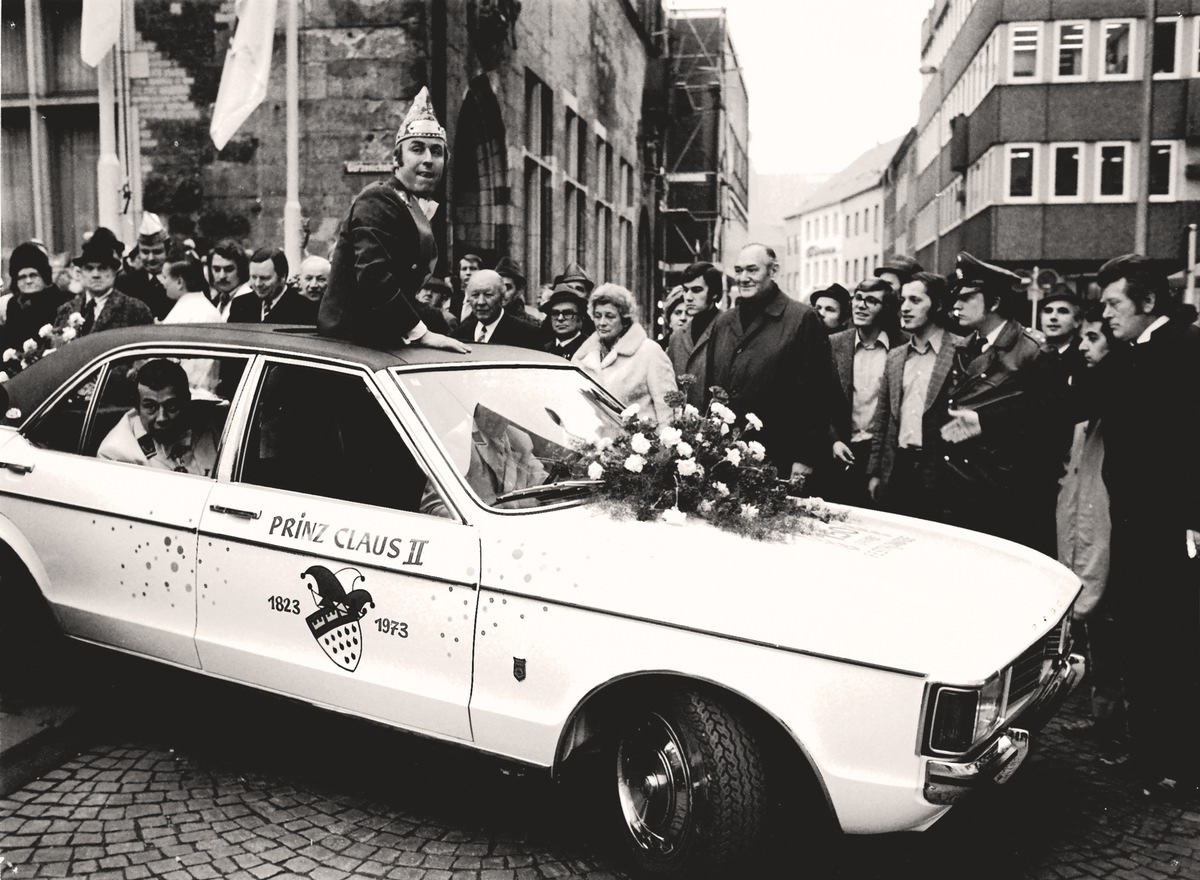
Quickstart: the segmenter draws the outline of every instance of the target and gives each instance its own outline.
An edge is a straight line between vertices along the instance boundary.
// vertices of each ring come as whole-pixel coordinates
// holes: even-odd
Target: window
[[[586,263],[587,253],[587,232],[588,202],[586,185],[587,171],[588,141],[586,123],[572,110],[567,108],[564,129],[565,140],[564,159],[564,229],[566,262]]]
[[[1125,79],[1132,78],[1133,72],[1131,60],[1133,49],[1133,19],[1109,20],[1101,22],[1101,32],[1103,48],[1103,56],[1100,79]]]
[[[1126,199],[1129,191],[1129,145],[1124,143],[1097,143],[1097,173],[1096,196],[1097,201],[1122,201]]]
[[[596,268],[601,282],[615,280],[615,263],[617,256],[614,252],[614,231],[613,227],[615,183],[614,184],[613,149],[598,133],[595,142],[595,204],[594,217]]]
[[[1081,183],[1083,145],[1078,143],[1071,144],[1056,144],[1052,146],[1051,179],[1050,201],[1055,202],[1081,201],[1083,193]]]
[[[553,214],[552,174],[553,140],[552,93],[548,86],[530,71],[526,69],[525,108],[525,125],[524,198],[523,217],[525,237],[525,263],[532,278],[548,278],[553,276],[552,258]]]
[[[1041,25],[1036,23],[1010,25],[1011,52],[1010,57],[1010,79],[1016,81],[1037,81],[1039,73],[1039,53]]]
[[[1179,61],[1178,19],[1173,18],[1167,19],[1157,19],[1155,24],[1152,69],[1155,76],[1162,77],[1173,77],[1178,75],[1180,66]]]
[[[1037,145],[1031,144],[1011,144],[1006,147],[1005,190],[1008,201],[1034,201],[1035,184]]]
[[[363,374],[322,367],[277,362],[266,365],[256,397],[239,480],[245,483],[357,503],[410,511],[419,510],[429,482],[424,470],[414,458],[367,379]],[[321,401],[321,418],[313,419],[312,401]]]
[[[1192,60],[1191,76],[1200,76],[1200,16],[1193,16],[1191,20],[1192,24],[1192,33],[1193,35],[1191,56]]]
[[[1058,80],[1066,80],[1083,79],[1085,75],[1085,34],[1086,22],[1078,21],[1065,21],[1056,23],[1056,56],[1054,78]]]
[[[1150,160],[1149,194],[1152,199],[1166,200],[1174,198],[1175,156],[1175,144],[1172,142],[1152,141]]]
[[[850,216],[846,215],[844,219],[845,226],[845,230],[844,237],[849,239],[851,232],[851,225]]]
[[[4,105],[2,117],[3,148],[0,152],[5,209],[0,215],[0,238],[7,247],[36,236],[47,243],[52,253],[78,251],[83,236],[97,225],[96,163],[99,157],[99,118],[96,70],[83,64],[79,55],[82,3],[78,0],[3,3],[3,35],[0,44],[0,76]]]

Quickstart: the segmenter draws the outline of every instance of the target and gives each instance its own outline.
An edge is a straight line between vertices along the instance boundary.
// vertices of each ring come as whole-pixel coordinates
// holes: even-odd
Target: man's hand
[[[949,409],[948,414],[952,419],[940,428],[940,432],[943,439],[949,443],[959,443],[977,437],[982,434],[978,413],[968,409]]]
[[[874,501],[878,502],[879,500],[880,489],[882,485],[882,481],[880,477],[874,476],[869,479],[867,488],[870,498]]]
[[[449,336],[430,331],[409,344],[415,347],[426,347],[434,349],[460,353],[470,353],[471,349],[461,342]]]
[[[832,448],[832,455],[834,459],[848,466],[855,462],[855,457],[850,447],[842,441],[835,441]]]
[[[801,462],[793,462],[791,470],[791,479],[802,481],[813,473],[813,468]]]

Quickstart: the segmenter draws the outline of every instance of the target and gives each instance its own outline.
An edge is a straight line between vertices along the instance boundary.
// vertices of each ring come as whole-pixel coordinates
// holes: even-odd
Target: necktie
[[[970,363],[981,355],[986,338],[976,333],[969,342],[966,348],[966,363]]]
[[[262,308],[261,321],[266,323],[271,309],[271,305],[265,302],[262,304]]]
[[[487,341],[487,327],[481,323],[477,325],[475,340],[477,342],[483,343]]]
[[[218,299],[216,304],[218,309],[221,314],[224,314],[230,301],[230,296],[228,292],[218,294]]]
[[[89,297],[83,307],[82,314],[84,321],[81,330],[81,335],[86,335],[90,333],[93,327],[95,321],[96,303],[94,298]]]

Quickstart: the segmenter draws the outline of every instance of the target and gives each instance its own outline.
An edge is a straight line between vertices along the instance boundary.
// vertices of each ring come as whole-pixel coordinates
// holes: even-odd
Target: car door
[[[450,517],[391,410],[367,370],[265,357],[253,380],[256,389],[236,421],[243,440],[231,480],[217,484],[200,521],[198,648],[204,670],[395,725],[464,740],[471,738],[468,717],[480,550],[475,528]],[[422,506],[443,511],[442,517],[419,512]]]
[[[47,575],[45,594],[68,634],[186,666],[199,666],[193,640],[196,617],[196,542],[200,514],[214,484],[213,469],[230,400],[248,358],[229,355],[211,357],[181,350],[155,349],[124,355],[87,372],[47,406],[4,447],[4,510],[31,544]],[[163,461],[167,451],[149,440],[149,457],[99,458],[97,452],[115,444],[141,451],[137,439],[142,429],[142,377],[156,370],[187,390],[184,417],[195,420],[189,438],[207,437],[204,454],[181,457],[179,462]],[[223,388],[191,386],[191,375],[215,370],[220,364],[229,380]]]

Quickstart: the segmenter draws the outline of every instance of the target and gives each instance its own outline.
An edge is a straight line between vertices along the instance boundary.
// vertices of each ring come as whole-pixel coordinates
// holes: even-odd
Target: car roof
[[[128,346],[189,343],[332,358],[363,365],[372,371],[398,366],[463,365],[473,363],[494,363],[498,361],[565,366],[563,358],[548,353],[501,345],[473,344],[471,353],[462,354],[415,346],[379,349],[357,345],[343,340],[318,335],[314,326],[273,324],[194,324],[178,323],[108,329],[75,339],[21,372],[5,385],[12,405],[29,411],[71,376],[110,351]]]

